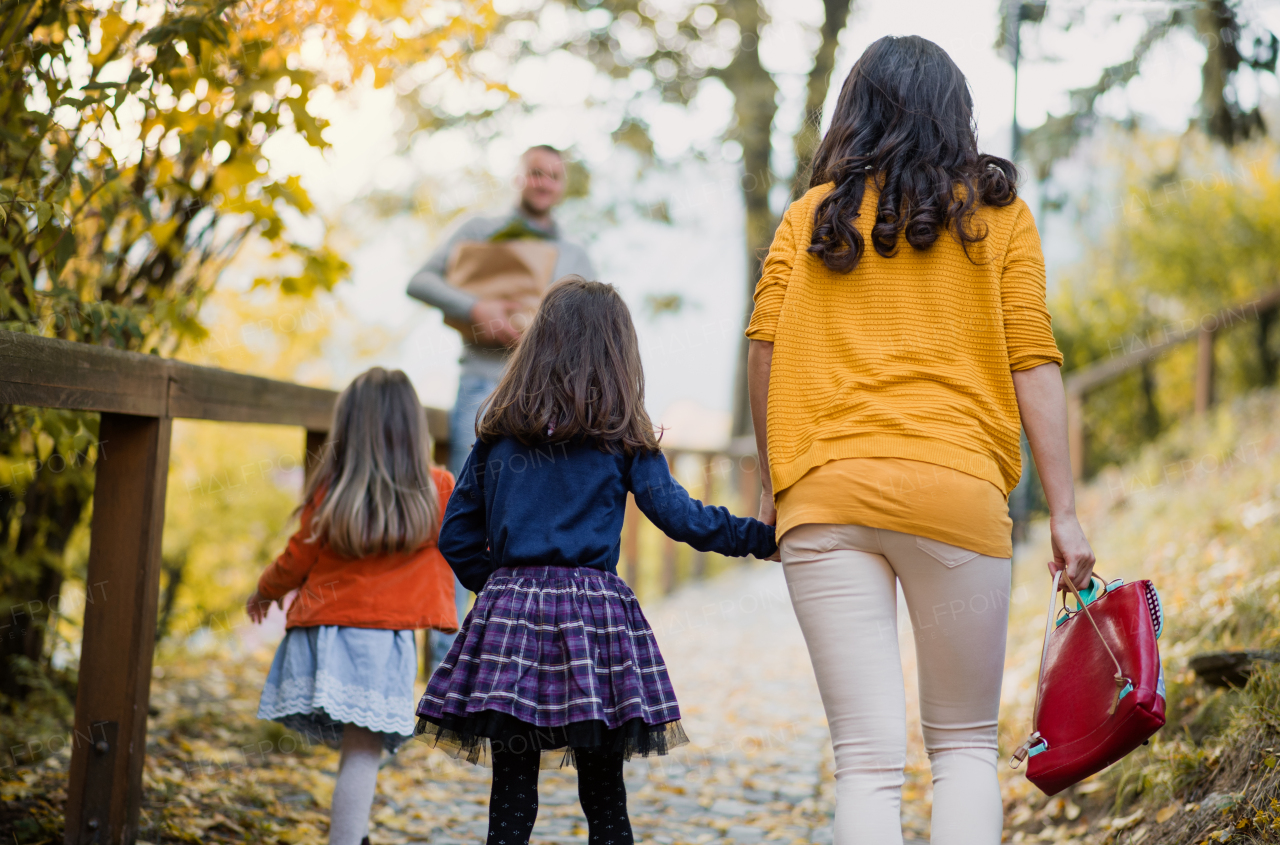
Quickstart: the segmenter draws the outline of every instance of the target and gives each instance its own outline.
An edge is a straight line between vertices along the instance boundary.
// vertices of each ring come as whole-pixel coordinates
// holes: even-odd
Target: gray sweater
[[[486,241],[523,214],[517,209],[505,216],[472,218],[466,221],[432,254],[428,260],[410,279],[407,292],[411,296],[439,309],[448,317],[468,321],[475,297],[448,284],[444,277],[449,257],[457,243],[468,241]],[[460,361],[464,375],[476,375],[495,380],[501,378],[510,350],[485,348],[465,340]],[[555,223],[548,232],[559,253],[552,275],[553,280],[573,273],[594,280],[595,272],[587,253],[582,247],[564,239]],[[526,218],[525,223],[539,228]]]

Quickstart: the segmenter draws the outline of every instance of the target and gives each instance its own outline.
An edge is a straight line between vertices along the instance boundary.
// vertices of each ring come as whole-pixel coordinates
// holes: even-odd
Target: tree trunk
[[[802,123],[793,140],[796,165],[792,185],[792,199],[798,199],[808,190],[812,159],[820,141],[823,107],[829,91],[839,36],[845,26],[852,4],[851,0],[824,0],[825,17],[821,30],[821,42],[808,78],[805,110]]]
[[[1234,133],[1225,90],[1230,69],[1226,66],[1228,57],[1220,48],[1227,46],[1220,43],[1222,32],[1232,24],[1233,17],[1220,0],[1213,0],[1206,4],[1198,6],[1193,12],[1196,29],[1203,39],[1211,39],[1205,62],[1202,67],[1202,90],[1200,100],[1201,119],[1208,135],[1222,139],[1230,145]]]
[[[769,194],[773,184],[771,165],[773,120],[777,110],[776,85],[768,71],[762,66],[756,49],[748,50],[744,47],[722,74],[722,79],[735,97],[736,131],[734,137],[742,144],[744,168],[742,186],[746,217],[746,242],[748,254],[747,292],[748,300],[744,318],[744,328],[753,307],[751,297],[759,280],[762,263],[772,239],[777,222],[769,207]],[[797,175],[807,172],[812,155],[818,144],[823,105],[829,87],[839,35],[848,17],[851,0],[824,0],[826,18],[821,30],[822,41],[809,76],[805,115],[794,141],[797,157]],[[734,383],[732,436],[738,439],[752,434],[746,375],[747,340],[741,337]],[[756,45],[766,20],[756,0],[742,0],[735,8],[734,17],[746,38],[753,33]]]
[[[1156,385],[1153,365],[1148,361],[1142,365],[1140,369],[1141,389],[1144,401],[1142,423],[1144,440],[1156,439],[1160,431],[1160,418],[1159,409],[1156,397]]]
[[[1206,134],[1231,146],[1266,130],[1258,107],[1247,111],[1238,101],[1233,82],[1242,64],[1249,64],[1240,50],[1241,26],[1235,5],[1227,0],[1205,0],[1190,12],[1195,29],[1206,48],[1206,57],[1202,70],[1202,89],[1199,105],[1199,123]]]
[[[188,557],[185,550],[175,555],[162,557],[161,568],[166,580],[160,598],[155,638],[158,643],[169,635],[178,592],[183,584]]]
[[[1277,357],[1270,344],[1271,329],[1276,320],[1277,308],[1273,307],[1262,311],[1258,315],[1256,340],[1259,357],[1263,386],[1270,386],[1275,383],[1280,366]]]
[[[741,185],[745,209],[745,227],[747,259],[748,318],[751,310],[750,298],[759,279],[763,255],[771,242],[776,222],[769,207],[769,194],[773,184],[771,135],[773,122],[777,109],[777,87],[771,75],[760,62],[758,46],[762,29],[767,20],[758,0],[741,0],[733,8],[733,16],[743,34],[744,45],[722,73],[722,79],[735,98],[736,127],[732,135],[743,147],[743,169]],[[741,337],[733,394],[733,437],[751,434],[751,426],[746,387],[746,339]]]

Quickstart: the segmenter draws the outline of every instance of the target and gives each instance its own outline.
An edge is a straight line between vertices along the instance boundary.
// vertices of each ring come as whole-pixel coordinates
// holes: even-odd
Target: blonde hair
[[[310,541],[323,543],[344,557],[357,558],[380,553],[412,551],[435,539],[439,526],[439,500],[430,465],[430,440],[424,411],[405,373],[375,367],[358,376],[339,396],[319,464],[306,486],[304,502],[315,502]]]

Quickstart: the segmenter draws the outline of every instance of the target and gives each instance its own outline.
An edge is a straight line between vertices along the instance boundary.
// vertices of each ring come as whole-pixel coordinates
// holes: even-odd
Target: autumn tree
[[[1276,144],[1265,140],[1224,151],[1201,135],[1188,138],[1154,138],[1138,135],[1114,174],[1122,186],[1112,205],[1112,222],[1087,249],[1081,262],[1062,271],[1050,306],[1067,370],[1137,351],[1201,328],[1221,331],[1215,346],[1215,390],[1221,398],[1275,383],[1280,373],[1280,334],[1275,328],[1280,312],[1263,301],[1280,279],[1280,180],[1274,165]],[[1194,407],[1195,344],[1185,344],[1089,396],[1090,468],[1130,459],[1134,447],[1164,431]]]
[[[609,4],[615,19],[611,25],[595,29],[584,43],[570,45],[611,76],[627,74],[637,67],[653,71],[659,92],[669,101],[688,103],[702,77],[717,77],[734,96],[734,120],[725,137],[742,145],[741,193],[745,209],[746,287],[748,302],[744,323],[751,310],[750,299],[760,275],[763,254],[771,242],[778,220],[770,205],[770,195],[777,181],[774,136],[778,88],[771,72],[761,60],[759,48],[771,20],[762,0],[728,0],[713,4],[672,7],[642,0]],[[807,78],[803,118],[790,139],[795,162],[790,194],[794,198],[808,188],[809,163],[819,141],[823,107],[830,84],[838,41],[852,6],[852,0],[823,0],[824,19],[820,26],[814,60]],[[745,360],[746,342],[743,338],[734,380],[732,435],[749,435],[751,424],[747,401]],[[636,28],[651,35],[653,48],[650,52],[628,50],[619,36],[621,27]],[[578,0],[577,8],[589,9],[597,5],[590,0]],[[730,49],[722,48],[727,33]]]
[[[319,217],[301,181],[272,167],[265,145],[276,135],[294,134],[316,149],[326,147],[320,104],[360,81],[412,91],[443,73],[460,74],[461,60],[479,44],[496,19],[489,3],[427,0],[141,0],[2,0],[0,9],[0,328],[164,356],[203,336],[201,308],[224,267],[248,243],[259,243],[276,265],[257,282],[304,298],[343,279],[348,266],[323,237],[306,241],[289,222]],[[67,574],[62,552],[92,499],[92,464],[97,454],[96,416],[0,405],[0,587],[6,636],[0,639],[0,694],[22,695],[45,665],[48,611]],[[424,61],[444,58],[424,72]]]
[[[1098,101],[1110,91],[1122,88],[1136,78],[1153,49],[1176,33],[1191,34],[1206,50],[1200,73],[1202,81],[1197,110],[1189,126],[1229,147],[1265,134],[1265,122],[1257,103],[1250,107],[1240,101],[1238,81],[1243,70],[1275,76],[1280,52],[1280,38],[1250,15],[1250,9],[1240,0],[1198,0],[1189,4],[1170,4],[1151,19],[1126,60],[1104,68],[1094,84],[1070,91],[1070,108],[1062,114],[1049,116],[1044,123],[1025,134],[1023,150],[1042,180],[1047,177],[1054,162],[1069,154],[1079,140],[1094,131],[1098,124]],[[1056,17],[1044,14],[1043,4],[1012,1],[1003,4],[998,47],[1016,37],[1017,20],[1026,21],[1028,26],[1071,28],[1074,16]],[[1039,7],[1034,14],[1028,15],[1028,7]]]
[[[778,221],[770,202],[783,161],[794,155],[794,174],[786,188],[794,196],[807,189],[809,161],[819,141],[823,105],[829,89],[839,37],[847,21],[853,0],[823,0],[824,19],[813,35],[813,61],[806,83],[803,117],[782,148],[777,150],[778,85],[757,49],[770,32],[769,4],[756,0],[717,0],[710,2],[635,0],[550,0],[523,13],[511,15],[501,30],[504,40],[522,45],[508,57],[513,61],[525,54],[547,54],[561,50],[590,61],[601,74],[619,80],[639,70],[651,75],[652,87],[636,92],[614,134],[615,139],[650,154],[653,148],[639,105],[656,94],[665,102],[687,105],[695,98],[704,79],[718,79],[733,96],[733,119],[723,138],[741,145],[740,192],[746,213],[744,237],[748,270],[744,281],[749,300],[759,276],[762,256],[771,242]],[[745,339],[735,377],[733,434],[750,434],[750,416],[746,405]],[[417,108],[411,100],[406,132],[435,128],[456,117]],[[555,5],[569,14],[552,32],[533,26],[548,7]],[[488,110],[469,117],[481,124],[492,114]]]
[[[1249,168],[1249,144],[1265,137],[1268,130],[1259,104],[1241,100],[1246,76],[1276,75],[1280,41],[1241,0],[1198,0],[1149,11],[1144,30],[1124,60],[1104,68],[1095,83],[1069,92],[1069,108],[1022,135],[1019,158],[1046,187],[1052,184],[1054,164],[1072,153],[1084,137],[1102,137],[1113,158],[1132,155],[1143,164],[1126,163],[1120,175],[1071,191],[1088,207],[1087,195],[1107,194],[1101,204],[1121,213],[1090,222],[1104,230],[1091,246],[1081,268],[1073,269],[1059,294],[1054,316],[1069,368],[1113,355],[1117,338],[1148,337],[1151,332],[1263,292],[1275,284],[1275,273],[1265,255],[1274,236],[1262,197],[1273,187],[1262,173],[1235,178]],[[1104,95],[1124,88],[1143,72],[1154,49],[1179,35],[1192,37],[1204,48],[1197,105],[1183,136],[1160,143],[1142,133],[1138,119],[1111,125],[1099,117],[1098,106]],[[1100,452],[1091,462],[1119,459],[1135,441],[1125,433],[1137,431],[1138,441],[1156,436],[1171,421],[1167,410],[1185,397],[1171,397],[1154,362],[1147,362],[1123,383],[1095,397],[1092,419],[1105,421],[1110,433],[1091,438]],[[1048,29],[1069,30],[1081,21],[1085,8],[1057,12],[1053,3],[1008,0],[1001,5],[1001,24],[996,46],[1016,56],[1020,33]],[[1277,366],[1272,313],[1259,313],[1250,352],[1232,356],[1250,360],[1237,375],[1237,384],[1274,384]],[[1151,207],[1150,198],[1168,193],[1174,187],[1179,200]]]

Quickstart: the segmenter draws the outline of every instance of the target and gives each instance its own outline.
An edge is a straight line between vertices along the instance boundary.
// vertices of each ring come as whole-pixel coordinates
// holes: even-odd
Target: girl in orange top
[[[430,465],[428,436],[423,408],[404,372],[373,368],[360,376],[339,396],[320,464],[307,485],[299,529],[279,558],[266,569],[245,608],[253,622],[261,622],[273,600],[281,605],[288,592],[298,591],[287,613],[287,634],[278,648],[260,700],[258,718],[271,719],[342,751],[331,811],[330,845],[365,843],[381,751],[393,752],[413,734],[414,684],[418,666],[413,629],[457,630],[453,574],[437,549],[438,530],[455,481],[447,471]]]

